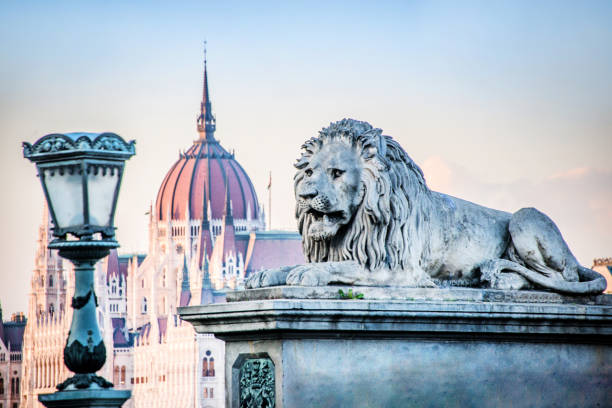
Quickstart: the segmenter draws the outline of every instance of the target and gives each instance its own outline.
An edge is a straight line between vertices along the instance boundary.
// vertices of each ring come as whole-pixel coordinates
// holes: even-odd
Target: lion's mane
[[[304,178],[304,171],[311,159],[327,142],[340,141],[356,149],[359,154],[363,168],[362,177],[363,200],[347,225],[343,226],[331,240],[315,240],[308,236],[309,227],[314,217],[300,206],[296,205],[296,217],[302,238],[304,254],[309,262],[356,261],[370,270],[385,268],[393,270],[404,270],[413,262],[429,256],[429,245],[424,245],[419,238],[427,236],[428,220],[428,208],[431,202],[431,193],[427,186],[422,172],[398,143],[388,136],[384,136],[381,129],[373,128],[369,123],[345,118],[321,130],[318,137],[313,137],[302,145],[302,153],[295,166],[298,170],[294,178],[294,188]]]

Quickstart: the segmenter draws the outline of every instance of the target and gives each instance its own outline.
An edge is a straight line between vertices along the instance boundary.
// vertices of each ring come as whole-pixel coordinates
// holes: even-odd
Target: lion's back
[[[471,277],[475,269],[480,263],[489,259],[500,258],[506,250],[509,240],[509,222],[512,215],[507,212],[493,209],[441,193],[432,192],[433,196],[438,204],[437,213],[431,215],[430,222],[439,224],[433,229],[439,231],[439,236],[432,235],[431,253],[444,257],[441,263],[444,270],[430,271],[432,276],[445,275],[453,270],[453,278],[462,278]]]

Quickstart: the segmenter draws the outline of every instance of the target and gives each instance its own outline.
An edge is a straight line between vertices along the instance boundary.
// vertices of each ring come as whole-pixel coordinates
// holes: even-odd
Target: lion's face
[[[340,228],[350,222],[356,210],[362,202],[364,194],[364,188],[361,181],[363,168],[359,154],[350,146],[340,141],[335,141],[326,144],[310,158],[309,165],[300,170],[302,176],[295,186],[295,192],[298,209],[298,213],[305,218],[300,221],[306,230],[302,231],[316,241],[327,240],[335,236]]]

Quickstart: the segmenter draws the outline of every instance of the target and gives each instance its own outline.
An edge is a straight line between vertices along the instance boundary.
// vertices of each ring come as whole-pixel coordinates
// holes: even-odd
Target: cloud
[[[565,180],[579,179],[582,178],[592,170],[588,167],[584,166],[580,167],[572,168],[568,170],[561,172],[555,174],[549,177],[550,180],[554,180],[558,179]]]
[[[598,170],[588,166],[572,168],[546,177],[520,180],[509,183],[491,183],[484,181],[484,174],[474,174],[458,164],[445,160],[438,156],[431,156],[424,161],[423,168],[428,184],[432,189],[454,196],[469,200],[488,207],[514,212],[523,207],[535,207],[549,215],[558,226],[570,248],[579,261],[590,267],[594,258],[612,256],[612,170]],[[489,173],[496,171],[492,168]],[[490,179],[490,174],[485,175]]]

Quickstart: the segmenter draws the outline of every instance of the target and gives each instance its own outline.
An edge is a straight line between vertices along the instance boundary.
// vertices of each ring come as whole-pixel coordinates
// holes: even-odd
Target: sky
[[[0,175],[0,225],[4,226],[0,244],[0,300],[6,320],[13,311],[26,311],[38,229],[42,216],[43,196],[34,165],[22,157],[21,141],[33,142],[49,132],[111,131],[136,142],[137,155],[127,163],[116,215],[117,237],[123,253],[147,252],[147,209],[154,202],[163,177],[182,152],[197,138],[196,123],[202,89],[203,41],[207,39],[209,84],[217,126],[216,136],[227,150],[232,149],[254,183],[261,204],[267,205],[267,178],[272,171],[272,228],[296,229],[293,217],[292,168],[302,143],[331,122],[347,117],[368,121],[396,139],[423,170],[430,188],[508,212],[532,205],[552,217],[580,262],[589,267],[594,258],[612,256],[612,3],[604,1],[510,1],[244,2],[0,1]]]

